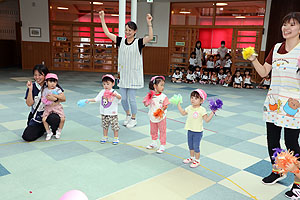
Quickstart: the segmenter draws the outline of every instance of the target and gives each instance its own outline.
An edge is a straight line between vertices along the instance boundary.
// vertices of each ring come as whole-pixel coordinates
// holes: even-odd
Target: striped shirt
[[[119,42],[118,57],[118,71],[120,74],[120,81],[118,86],[122,88],[126,88],[137,89],[142,88],[144,87],[143,66],[143,60],[141,50],[144,46],[142,42],[143,39],[134,39],[134,41],[130,44],[127,43],[127,39],[122,39],[122,37],[120,42],[120,37],[118,37],[117,40],[117,46]]]

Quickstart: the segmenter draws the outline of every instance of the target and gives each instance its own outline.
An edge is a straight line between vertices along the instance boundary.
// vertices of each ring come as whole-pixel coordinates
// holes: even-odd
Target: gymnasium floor
[[[262,106],[266,95],[266,91],[255,89],[250,90],[242,89],[224,88],[219,86],[192,84],[173,84],[167,81],[165,88],[165,92],[169,98],[174,94],[180,93],[184,98],[183,108],[189,105],[189,93],[198,86],[208,92],[208,97],[221,98],[224,103],[223,110],[219,112],[210,123],[204,124],[205,130],[201,145],[201,167],[193,169],[182,163],[182,159],[188,156],[186,133],[184,129],[185,117],[182,117],[175,106],[169,106],[167,116],[167,146],[166,153],[159,155],[155,152],[144,148],[150,142],[149,127],[149,121],[146,109],[141,102],[148,90],[147,86],[150,76],[146,76],[145,88],[137,91],[138,113],[138,126],[132,129],[128,129],[122,126],[119,133],[121,144],[114,146],[110,143],[102,145],[98,142],[102,135],[100,123],[98,104],[91,104],[79,109],[76,102],[81,99],[95,97],[101,89],[100,82],[100,73],[70,72],[57,72],[60,84],[65,90],[67,102],[63,103],[66,119],[66,123],[60,140],[53,139],[47,143],[44,136],[34,143],[24,143],[21,138],[29,110],[24,101],[27,80],[32,79],[32,72],[15,69],[0,69],[0,200],[58,200],[65,192],[75,189],[83,191],[91,200],[102,199],[164,199],[170,199],[239,200],[255,198],[263,200],[275,199],[273,200],[286,199],[283,194],[289,187],[293,180],[291,174],[279,184],[271,186],[266,186],[261,183],[261,178],[269,173],[271,167],[267,153],[265,127],[262,117]],[[122,125],[125,116],[120,104],[119,109],[119,121]],[[209,103],[204,103],[206,109]],[[111,130],[108,135],[113,136]]]

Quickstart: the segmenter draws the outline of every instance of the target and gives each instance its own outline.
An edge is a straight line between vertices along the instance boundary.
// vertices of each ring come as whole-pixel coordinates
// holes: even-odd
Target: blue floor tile
[[[0,177],[3,176],[10,174],[10,173],[4,166],[0,164]]]

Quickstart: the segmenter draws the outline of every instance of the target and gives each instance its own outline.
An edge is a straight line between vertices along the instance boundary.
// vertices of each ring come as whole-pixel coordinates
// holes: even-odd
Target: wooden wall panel
[[[168,47],[145,47],[143,50],[144,70],[144,74],[159,75],[167,75],[168,73],[169,66],[168,65]]]
[[[24,69],[31,69],[37,64],[41,64],[43,60],[44,61],[46,66],[50,69],[52,69],[51,60],[51,52],[50,43],[48,42],[34,42],[22,41],[22,67]]]

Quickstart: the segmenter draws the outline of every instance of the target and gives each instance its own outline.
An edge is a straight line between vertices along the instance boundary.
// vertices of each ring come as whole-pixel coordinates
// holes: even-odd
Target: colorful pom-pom
[[[81,107],[85,106],[87,103],[88,105],[88,103],[87,99],[81,99],[83,100],[79,100],[77,103],[78,106]]]
[[[209,102],[209,107],[211,110],[215,112],[216,111],[220,109],[222,109],[223,104],[222,100],[218,99],[214,100],[215,99],[210,99],[208,100]]]
[[[171,104],[178,105],[178,104],[183,102],[182,99],[182,98],[181,94],[176,95],[176,94],[172,96],[169,101]]]
[[[158,119],[162,119],[164,115],[164,111],[163,110],[159,108],[159,109],[156,110],[153,114],[154,117]]]
[[[151,90],[149,92],[144,99],[143,102],[145,105],[150,105],[150,104],[155,93],[155,91]]]
[[[108,99],[109,102],[112,102],[114,97],[113,92],[109,90],[105,90],[104,94],[103,95],[104,98]]]
[[[275,164],[276,168],[280,170],[279,172],[282,174],[286,174],[288,171],[287,169],[289,165],[293,163],[297,164],[298,163],[297,158],[292,151],[278,150],[275,156]]]
[[[257,56],[257,54],[255,52],[254,47],[250,47],[252,46],[245,48],[243,48],[242,54],[244,59],[247,60],[253,55]]]

